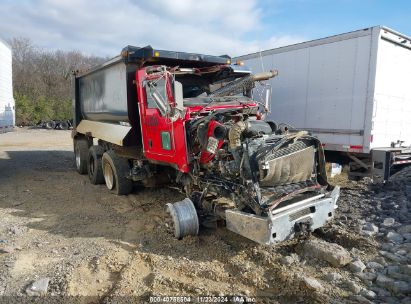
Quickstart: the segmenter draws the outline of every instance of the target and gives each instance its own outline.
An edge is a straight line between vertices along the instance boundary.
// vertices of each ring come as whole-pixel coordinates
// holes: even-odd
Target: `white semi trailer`
[[[411,162],[411,38],[386,27],[376,26],[370,28],[297,44],[246,55],[235,58],[242,61],[255,72],[276,68],[280,75],[273,81],[269,80],[273,93],[268,103],[270,110],[267,119],[285,123],[297,129],[309,130],[321,140],[330,159],[338,158],[340,162],[345,160],[350,166],[350,175],[356,177],[370,175],[387,180],[394,169]]]
[[[6,132],[12,130],[15,124],[15,104],[13,96],[12,83],[12,53],[11,49],[7,43],[0,39],[0,133]]]

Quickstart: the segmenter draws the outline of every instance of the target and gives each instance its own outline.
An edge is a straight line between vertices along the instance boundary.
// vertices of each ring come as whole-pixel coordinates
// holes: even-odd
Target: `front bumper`
[[[337,185],[332,192],[315,196],[272,211],[269,215],[264,217],[235,210],[225,210],[227,228],[232,231],[261,244],[274,244],[291,238],[302,229],[313,231],[323,226],[333,218],[335,209],[337,208],[337,201],[340,193],[340,189]]]

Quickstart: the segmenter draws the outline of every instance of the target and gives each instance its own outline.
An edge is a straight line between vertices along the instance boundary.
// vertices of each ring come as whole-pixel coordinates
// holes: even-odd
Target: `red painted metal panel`
[[[187,146],[185,125],[187,121],[193,119],[191,114],[196,113],[196,116],[201,115],[206,115],[210,112],[220,109],[243,109],[253,107],[257,107],[257,103],[253,101],[236,105],[218,104],[206,106],[198,106],[186,107],[184,117],[180,117],[173,122],[168,116],[162,116],[157,108],[149,108],[147,105],[147,98],[145,89],[143,85],[146,80],[153,80],[160,76],[153,74],[147,75],[144,67],[136,72],[136,81],[138,102],[140,114],[140,120],[144,154],[147,159],[172,166],[182,172],[187,173],[190,171],[189,157],[190,150]],[[175,106],[172,93],[170,76],[166,76],[166,90],[171,107]],[[171,150],[164,149],[161,136],[161,132],[169,132],[171,141]],[[215,155],[206,151],[202,151],[201,158],[201,162],[205,163],[211,160]],[[213,126],[218,123],[211,121],[209,125]],[[209,137],[214,128],[208,129]],[[220,141],[217,148],[220,148],[224,141]]]
[[[173,122],[166,116],[162,116],[157,108],[147,108],[147,98],[143,83],[147,78],[145,69],[141,69],[136,72],[137,88],[137,93],[139,104],[144,153],[145,157],[149,159],[175,166],[179,170],[183,172],[189,172],[189,168],[187,156],[187,149],[185,135],[185,123],[184,119],[180,118]],[[165,150],[162,145],[161,132],[169,132],[171,140],[171,150]],[[174,103],[171,93],[170,83],[167,78],[166,84],[167,92],[170,103]]]

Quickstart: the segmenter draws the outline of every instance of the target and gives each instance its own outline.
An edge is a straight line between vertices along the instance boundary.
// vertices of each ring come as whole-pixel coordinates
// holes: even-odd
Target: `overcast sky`
[[[380,24],[391,27],[405,34],[411,35],[411,24],[410,19],[411,1],[355,0],[216,0],[78,0],[0,0],[0,38],[7,39],[14,37],[28,37],[38,46],[48,49],[80,50],[84,53],[102,56],[116,56],[125,45],[145,46],[151,44],[154,48],[205,53],[216,55],[227,54],[234,56],[323,37]]]

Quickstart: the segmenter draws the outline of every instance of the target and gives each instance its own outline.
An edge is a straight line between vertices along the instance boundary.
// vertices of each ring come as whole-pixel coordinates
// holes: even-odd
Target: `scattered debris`
[[[350,298],[356,303],[367,304],[372,304],[372,302],[368,300],[368,299],[361,295],[354,295]]]
[[[302,254],[307,257],[315,258],[326,261],[335,267],[339,267],[347,265],[352,259],[349,252],[341,246],[335,243],[331,243],[321,240],[312,238],[312,239],[306,241],[302,246]]]
[[[404,225],[397,229],[397,232],[401,234],[410,233],[411,233],[411,225]]]
[[[394,225],[395,221],[395,219],[391,217],[384,219],[383,223],[382,224],[383,227],[392,227]]]
[[[362,228],[361,232],[363,235],[372,236],[378,233],[379,231],[378,227],[375,224],[371,223],[368,222],[362,226]]]
[[[19,236],[27,232],[28,229],[26,227],[22,226],[12,225],[14,226],[9,227],[9,234],[12,234],[16,236]]]
[[[294,253],[292,253],[292,254],[288,256],[284,256],[281,260],[282,263],[286,265],[291,265],[299,262],[299,260],[300,260],[298,255]]]
[[[371,261],[372,262],[368,262],[366,266],[371,269],[383,269],[384,267],[384,266],[377,262]]]
[[[47,294],[48,287],[50,279],[48,278],[42,278],[40,279],[35,281],[26,289],[26,293],[31,296],[38,296]]]
[[[391,231],[387,233],[386,238],[388,240],[395,243],[402,243],[403,241],[403,236],[400,234],[395,232],[391,232]]]
[[[324,280],[330,282],[334,282],[340,280],[341,280],[342,277],[343,276],[336,272],[329,272],[331,273],[327,273],[324,277]]]
[[[347,287],[347,289],[351,291],[352,293],[357,294],[361,291],[362,288],[359,286],[354,282],[350,280],[347,280],[344,282]]]
[[[321,283],[317,280],[313,278],[309,277],[303,277],[301,281],[301,288],[303,289],[307,289],[312,290],[317,292],[321,292],[325,289],[324,288]]]
[[[378,275],[372,272],[361,272],[363,273],[358,273],[357,275],[361,280],[366,281],[371,281],[371,282],[375,280],[377,276]],[[368,283],[367,284],[368,286]]]
[[[354,261],[349,264],[349,267],[352,272],[362,272],[366,267],[366,266],[360,259]]]
[[[20,248],[13,246],[0,246],[0,254],[5,253],[12,253],[16,250],[19,250]]]
[[[363,296],[368,299],[372,300],[376,298],[376,293],[374,291],[366,289],[362,289],[360,293],[361,296]]]

